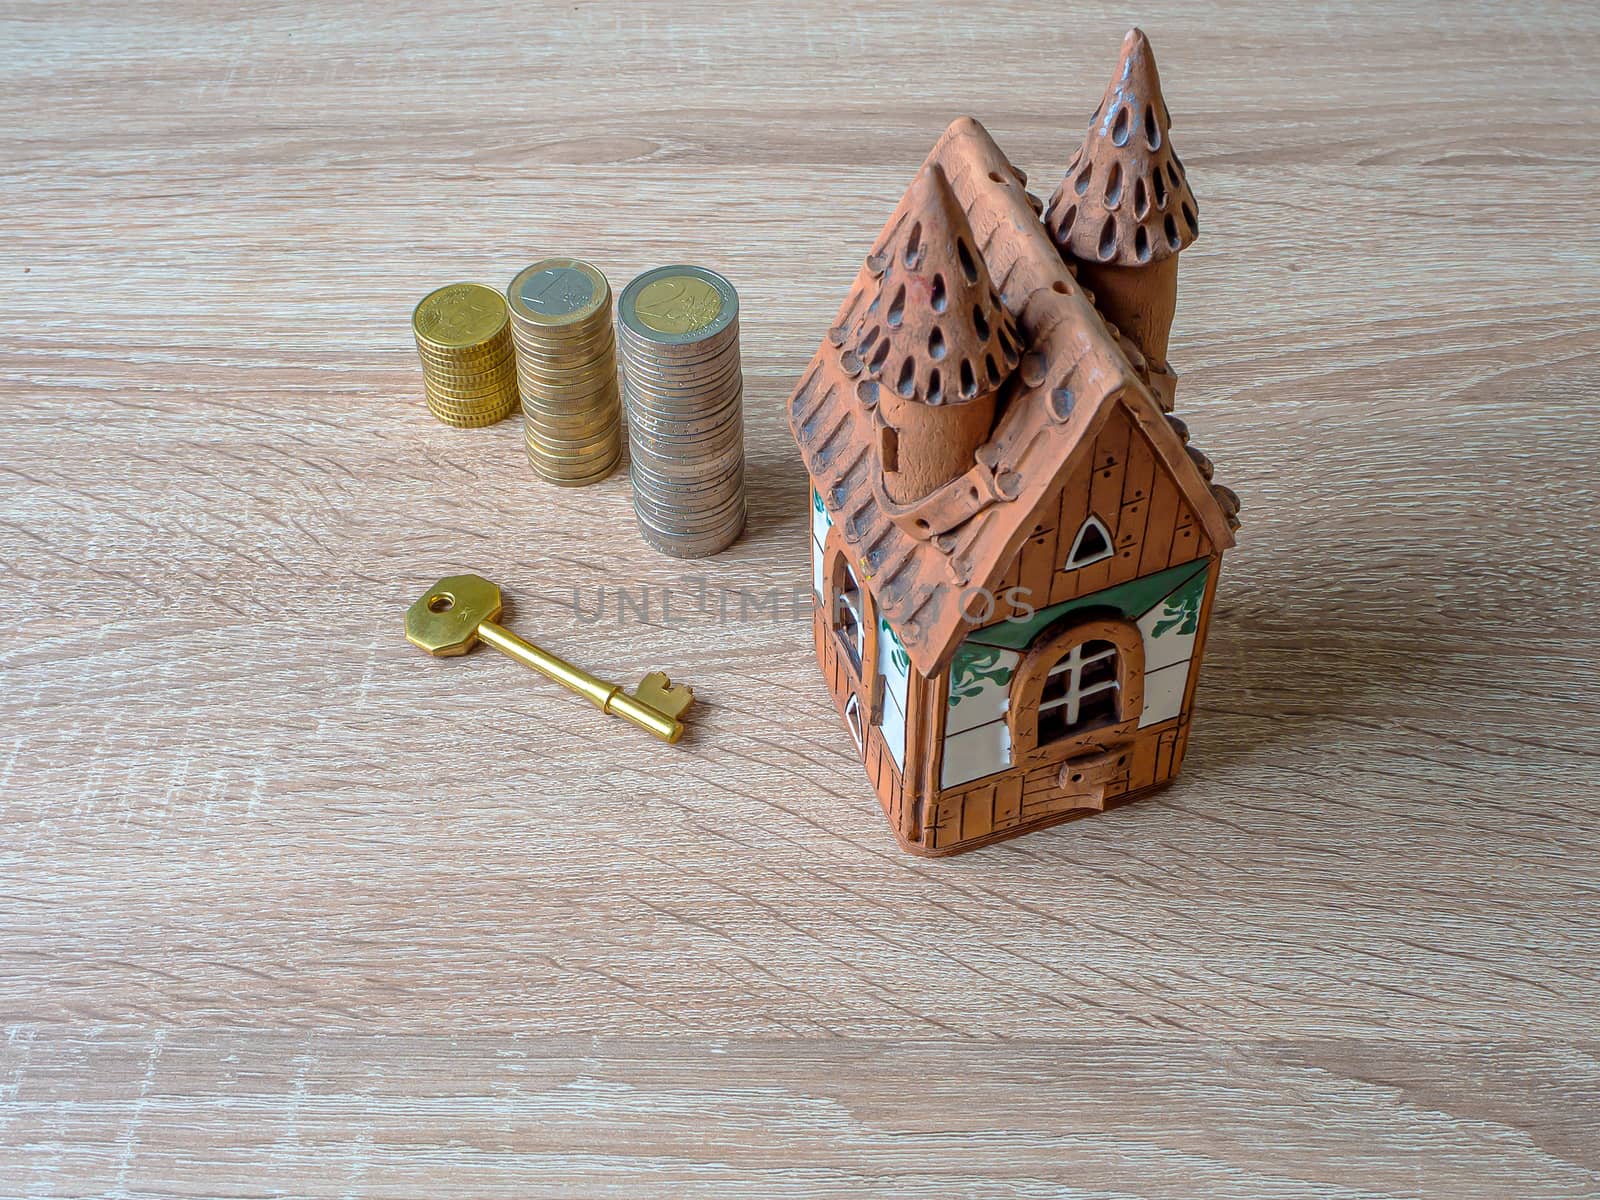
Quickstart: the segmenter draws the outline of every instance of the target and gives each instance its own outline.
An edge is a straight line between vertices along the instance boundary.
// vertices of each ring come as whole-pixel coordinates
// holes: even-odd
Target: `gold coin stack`
[[[530,465],[541,479],[562,486],[581,486],[601,481],[614,470],[620,458],[623,441],[610,287],[602,273],[590,264],[571,258],[546,258],[526,268],[513,279],[507,291],[525,421],[525,440]]]
[[[491,288],[471,282],[445,286],[427,295],[413,313],[413,329],[423,370],[425,395],[429,409],[438,420],[455,427],[479,427],[496,423],[515,411],[519,401],[515,356],[507,307],[502,297]]]
[[[681,558],[705,557],[723,550],[739,536],[745,521],[742,392],[737,293],[724,277],[703,268],[682,265],[656,268],[633,280],[619,298],[618,313],[630,449],[630,469],[637,526],[643,540],[657,550]]]

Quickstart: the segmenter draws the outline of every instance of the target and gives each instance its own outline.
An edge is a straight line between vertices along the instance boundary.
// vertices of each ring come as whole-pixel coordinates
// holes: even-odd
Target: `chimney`
[[[1170,120],[1151,47],[1144,33],[1135,27],[1124,38],[1118,68],[1045,213],[1045,223],[1064,260],[1075,267],[1078,280],[1092,293],[1103,316],[1133,340],[1153,366],[1166,370],[1169,335],[1176,304],[1178,256],[1198,236],[1197,207],[1182,164],[1169,141]]]
[[[858,391],[876,402],[883,423],[879,453],[887,495],[899,504],[911,504],[973,468],[976,452],[993,430],[997,394],[1018,363],[1021,342],[1013,319],[1000,302],[968,220],[939,165],[930,164],[919,173],[908,194],[905,216],[878,252],[882,268],[877,293],[844,343],[842,365],[859,378]]]

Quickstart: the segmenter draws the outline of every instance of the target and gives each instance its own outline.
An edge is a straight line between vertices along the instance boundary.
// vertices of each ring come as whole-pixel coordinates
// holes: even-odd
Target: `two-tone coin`
[[[652,547],[677,557],[700,557],[716,553],[737,539],[745,520],[743,457],[742,376],[739,353],[738,295],[724,277],[700,267],[681,265],[653,269],[633,280],[619,297],[617,326],[636,521],[642,538]]]
[[[542,480],[566,486],[582,486],[605,477],[620,461],[623,438],[610,288],[601,271],[579,259],[552,257],[536,262],[514,276],[506,292],[513,338],[516,346],[527,450],[531,467]]]

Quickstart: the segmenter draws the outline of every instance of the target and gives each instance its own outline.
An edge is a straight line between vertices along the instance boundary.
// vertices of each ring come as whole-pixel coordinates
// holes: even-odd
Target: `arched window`
[[[835,557],[831,584],[832,588],[830,622],[848,657],[859,673],[865,652],[865,612],[859,581],[843,553]]]
[[[1081,620],[1070,618],[1040,633],[1019,663],[1012,685],[1010,713],[1014,754],[1018,757],[1036,752],[1053,759],[1119,740],[1134,730],[1143,707],[1143,643],[1135,623],[1117,618]]]
[[[1114,723],[1120,711],[1117,646],[1109,641],[1094,640],[1073,644],[1066,654],[1048,669],[1041,691],[1038,714],[1038,740],[1041,745],[1087,730]]]

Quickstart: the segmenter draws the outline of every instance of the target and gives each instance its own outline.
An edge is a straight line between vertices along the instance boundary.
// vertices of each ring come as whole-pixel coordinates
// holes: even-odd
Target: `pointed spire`
[[[939,164],[926,165],[908,190],[903,217],[874,252],[873,270],[882,269],[878,291],[844,345],[843,364],[852,374],[863,372],[885,390],[903,399],[931,406],[964,404],[995,392],[1017,366],[1021,343],[1014,320],[1000,301],[970,224]]]
[[[1154,56],[1145,33],[1134,27],[1125,37],[1117,70],[1090,122],[1087,131],[1047,209],[1045,220],[1054,241],[1063,252],[1081,261],[1122,266],[1138,266],[1166,259],[1190,245],[1198,234],[1197,207],[1182,163],[1170,145],[1170,115],[1162,95]]]

